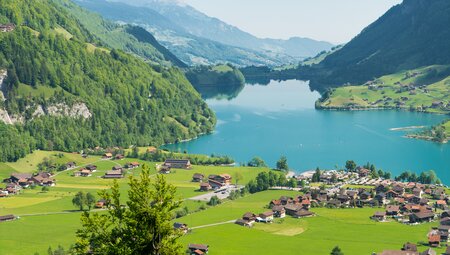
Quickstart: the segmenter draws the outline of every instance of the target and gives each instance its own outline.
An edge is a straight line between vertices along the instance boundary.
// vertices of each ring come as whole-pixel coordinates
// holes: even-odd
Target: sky
[[[347,42],[357,35],[361,30],[381,16],[391,7],[402,2],[401,0],[181,0],[181,1],[194,7],[209,16],[216,17],[227,23],[235,26],[260,38],[266,38],[287,39],[294,36],[307,37],[314,39],[327,41],[338,44]]]

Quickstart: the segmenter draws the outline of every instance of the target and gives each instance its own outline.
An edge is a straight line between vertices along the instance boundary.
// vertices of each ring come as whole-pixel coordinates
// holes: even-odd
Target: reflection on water
[[[368,162],[374,163],[380,169],[391,171],[394,175],[406,170],[418,172],[433,169],[444,182],[450,184],[450,145],[441,145],[426,141],[407,139],[402,136],[409,130],[396,130],[400,127],[428,126],[440,123],[447,116],[400,111],[319,111],[314,109],[315,101],[320,97],[319,93],[311,91],[307,82],[292,80],[280,82],[272,81],[265,86],[247,84],[244,88],[234,90],[227,97],[217,92],[206,101],[217,114],[218,124],[214,133],[189,142],[164,146],[175,151],[185,151],[204,154],[229,155],[238,162],[246,162],[255,156],[261,156],[269,165],[274,166],[280,155],[286,155],[291,168],[299,172],[319,167],[326,168],[343,167],[345,161],[351,159],[361,164]]]

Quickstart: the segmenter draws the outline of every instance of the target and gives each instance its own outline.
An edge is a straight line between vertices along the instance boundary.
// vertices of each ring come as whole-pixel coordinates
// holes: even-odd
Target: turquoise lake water
[[[274,166],[281,154],[288,158],[289,167],[299,173],[319,167],[324,170],[343,166],[348,159],[354,160],[359,164],[370,162],[383,169],[391,171],[394,175],[406,170],[418,172],[434,169],[444,183],[450,184],[450,144],[439,144],[431,142],[404,138],[405,131],[393,131],[392,128],[416,126],[430,126],[439,123],[448,116],[398,111],[320,111],[314,109],[314,102],[321,96],[316,92],[311,92],[307,83],[302,81],[291,80],[282,82],[272,81],[268,86],[256,85],[247,85],[232,99],[222,96],[205,100],[216,113],[218,120],[215,132],[192,141],[165,146],[165,148],[176,151],[187,151],[191,153],[229,155],[238,162],[247,162],[256,155],[262,157],[270,166]]]

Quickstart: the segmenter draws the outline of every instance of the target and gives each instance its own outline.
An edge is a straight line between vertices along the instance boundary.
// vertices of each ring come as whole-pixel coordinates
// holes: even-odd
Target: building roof
[[[259,216],[262,218],[270,217],[274,215],[273,211],[267,211],[265,212],[260,214]]]
[[[189,249],[207,250],[208,250],[209,245],[208,247],[208,245],[200,244],[189,244]]]
[[[193,176],[193,178],[200,179],[204,178],[204,175],[200,173],[195,173]]]
[[[189,159],[168,159],[164,161],[166,162],[164,163],[169,164],[186,164],[190,163]]]
[[[385,217],[386,216],[386,212],[376,211],[378,212],[375,212],[373,216],[376,217]]]
[[[408,251],[392,250],[387,250],[380,253],[378,254],[381,255],[419,255],[419,253],[417,252]]]

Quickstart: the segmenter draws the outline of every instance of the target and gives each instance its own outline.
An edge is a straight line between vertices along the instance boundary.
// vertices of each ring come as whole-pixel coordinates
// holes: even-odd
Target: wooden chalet
[[[0,222],[3,222],[15,220],[17,218],[13,215],[3,215],[5,216],[0,216]]]
[[[259,222],[262,222],[269,223],[273,221],[274,217],[274,213],[271,211],[266,211],[268,212],[260,213],[259,216],[255,219]]]
[[[381,221],[385,221],[386,219],[386,212],[376,211],[378,212],[375,212],[371,218],[374,220]]]
[[[411,243],[407,242],[409,243],[404,244],[402,250],[405,251],[416,252],[418,251],[417,246],[416,244]]]
[[[123,160],[125,158],[123,154],[117,154],[115,157],[116,160]]]
[[[102,157],[104,159],[112,159],[113,155],[112,153],[104,153]]]
[[[400,206],[396,205],[388,205],[386,208],[386,215],[391,216],[395,216],[399,214],[400,212]]]
[[[435,219],[435,214],[431,211],[422,211],[424,212],[419,212],[410,214],[409,219],[410,223],[417,223],[430,222]]]
[[[124,178],[124,176],[122,172],[123,171],[117,170],[110,170],[112,171],[107,171],[103,177],[105,179],[119,179]]]
[[[97,166],[95,165],[89,164],[91,165],[86,166],[86,169],[92,171],[90,172],[95,172],[97,170]]]
[[[140,163],[138,162],[131,162],[129,163],[128,163],[124,166],[128,169],[134,169],[139,167],[140,165]]]
[[[167,159],[164,163],[163,165],[171,168],[182,169],[190,169],[191,167],[191,163],[189,159]]]
[[[201,183],[200,186],[200,191],[208,191],[212,190],[212,188],[210,184],[208,183]]]
[[[204,178],[204,175],[200,173],[195,173],[192,178],[192,182],[202,182]]]
[[[76,167],[76,163],[74,162],[69,162],[65,164],[65,168],[67,169],[71,169]]]
[[[208,179],[211,180],[221,183],[223,185],[227,185],[231,184],[232,177],[228,174],[224,174],[216,175],[213,174],[208,176]]]
[[[200,244],[189,244],[188,249],[190,252],[190,254],[207,254],[208,252],[209,247],[208,245]],[[199,251],[203,253],[196,253],[194,252]]]
[[[189,229],[188,228],[187,224],[179,223],[174,223],[173,226],[174,230],[177,230],[185,234],[187,234]]]
[[[284,218],[286,215],[286,211],[284,207],[282,206],[274,206],[273,205],[272,210],[274,213],[274,217],[280,218]]]
[[[430,247],[439,247],[440,245],[441,237],[438,231],[436,230],[432,230],[428,235],[428,242]]]

